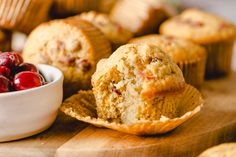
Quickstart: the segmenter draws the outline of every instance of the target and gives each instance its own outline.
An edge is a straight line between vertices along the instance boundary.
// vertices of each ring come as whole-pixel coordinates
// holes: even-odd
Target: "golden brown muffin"
[[[160,28],[160,32],[163,34],[186,38],[200,44],[206,48],[208,55],[206,71],[206,75],[209,77],[222,74],[226,74],[230,72],[231,66],[231,59],[233,48],[234,42],[236,35],[236,29],[234,25],[223,19],[217,16],[195,9],[188,9],[181,14],[163,23]]]
[[[11,35],[12,37],[11,32],[3,30],[0,30],[0,53],[2,50],[2,52],[6,51],[4,52],[9,51],[11,50]]]
[[[34,28],[41,23],[47,19],[48,11],[52,3],[52,0],[1,0],[0,3],[0,27],[7,29],[16,30],[21,31],[25,33],[28,33]]]
[[[175,117],[177,111],[175,106],[175,100],[178,99],[178,94],[173,94],[177,91],[181,94],[184,88],[185,82],[181,71],[178,67],[169,57],[156,46],[131,44],[129,45],[121,46],[107,59],[100,60],[97,65],[97,69],[92,78],[93,91],[96,99],[98,116],[99,117],[107,120],[125,123],[134,123],[139,119],[148,119],[155,120],[159,119],[161,115],[171,118]],[[159,106],[154,104],[165,99],[166,99],[165,103],[164,103]],[[159,96],[164,94],[166,96]],[[171,93],[169,95],[165,93]]]
[[[121,0],[116,3],[111,12],[111,16],[112,20],[118,23],[125,28],[126,28],[132,32],[137,35],[141,35],[156,32],[160,23],[164,21],[172,12],[173,8],[162,0]]]
[[[208,149],[199,155],[198,157],[235,157],[236,155],[236,143],[223,143],[225,144],[221,144]]]
[[[107,13],[110,12],[110,11],[117,0],[52,0],[54,1],[53,4],[51,11],[51,15],[54,17],[66,17],[80,13],[93,10],[96,11]]]
[[[91,87],[90,83],[91,79],[91,75],[94,73],[96,64],[100,59],[104,57],[108,57],[111,53],[111,47],[109,41],[105,37],[98,29],[88,22],[81,20],[76,20],[68,19],[66,20],[56,20],[42,24],[35,29],[29,36],[24,48],[23,52],[23,56],[26,61],[36,63],[42,63],[52,65],[59,68],[63,72],[65,77],[64,84],[65,93],[64,93],[66,97],[77,91],[79,89],[87,89]]]
[[[73,18],[80,18],[87,21],[91,22],[95,26],[100,29],[111,43],[112,43],[113,47],[116,47],[127,43],[130,38],[132,37],[132,33],[126,29],[122,27],[118,24],[114,22],[110,19],[108,15],[105,14],[92,11],[84,13],[83,13],[78,16],[72,17]]]
[[[153,35],[150,35],[134,38],[129,41],[129,43],[140,43],[152,44],[156,45],[160,48],[165,52],[169,54],[176,64],[179,66],[183,73],[186,82],[196,87],[200,87],[204,80],[205,67],[206,57],[206,52],[204,48],[188,40],[181,38],[171,36],[163,35],[151,34]]]
[[[92,78],[93,91],[81,91],[66,100],[62,105],[61,110],[65,113],[82,121],[87,122],[100,127],[105,127],[128,133],[139,135],[164,133],[174,129],[199,111],[202,105],[202,101],[201,94],[193,87],[185,83],[181,71],[166,53],[162,52],[156,45],[147,45],[129,44],[120,47],[107,59],[103,59],[97,64],[97,68]]]

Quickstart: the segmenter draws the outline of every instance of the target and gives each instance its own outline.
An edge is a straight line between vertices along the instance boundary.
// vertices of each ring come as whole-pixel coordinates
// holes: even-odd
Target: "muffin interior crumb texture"
[[[129,44],[121,47],[111,55],[108,59],[104,59],[99,62],[97,66],[97,69],[92,79],[93,89],[97,104],[98,117],[111,121],[120,122],[129,124],[134,123],[139,120],[157,120],[164,116],[170,118],[179,117],[177,104],[179,104],[180,96],[185,86],[185,82],[181,71],[176,64],[172,61],[168,55],[160,50],[157,46],[151,45]]]

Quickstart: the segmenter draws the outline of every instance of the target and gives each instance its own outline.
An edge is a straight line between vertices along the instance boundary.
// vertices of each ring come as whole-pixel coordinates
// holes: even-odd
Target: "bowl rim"
[[[54,77],[55,75],[55,79],[52,81],[44,85],[37,87],[29,89],[19,91],[15,91],[3,93],[0,93],[0,98],[3,97],[12,96],[22,94],[26,94],[28,93],[37,91],[41,89],[47,88],[52,86],[58,82],[60,82],[62,80],[63,83],[64,76],[62,72],[57,68],[53,66],[44,64],[36,64],[36,68],[37,66],[40,70],[41,68],[43,69],[48,68],[52,69],[53,72],[52,73]]]

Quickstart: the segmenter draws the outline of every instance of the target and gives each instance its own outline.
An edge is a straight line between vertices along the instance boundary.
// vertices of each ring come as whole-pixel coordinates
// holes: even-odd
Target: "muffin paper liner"
[[[99,0],[54,0],[54,6],[53,4],[52,14],[61,16],[66,15],[68,15],[80,13],[86,11],[93,10],[97,10],[98,8]]]
[[[123,27],[126,28],[137,35],[142,35],[150,33],[157,32],[159,24],[162,22],[168,17],[165,7],[166,8],[161,1],[152,0],[147,2],[146,0],[142,0],[138,1],[134,0],[126,0],[122,1],[118,1],[111,11],[111,17],[112,19]]]
[[[206,77],[209,78],[218,76],[222,75],[227,74],[231,71],[231,67],[232,55],[233,51],[234,41],[223,41],[225,42],[220,42],[206,45],[202,45],[206,48],[208,56],[207,58],[206,69]]]
[[[77,94],[76,94],[65,100],[61,107],[61,111],[68,115],[77,119],[81,121],[89,123],[98,127],[104,127],[108,128],[127,133],[138,135],[145,135],[160,134],[165,133],[172,130],[187,120],[200,111],[200,110],[203,105],[203,101],[200,93],[195,88],[190,85],[186,85],[185,89],[182,95],[182,100],[178,106],[180,112],[182,116],[176,118],[170,119],[166,117],[162,117],[158,120],[138,120],[137,123],[128,125],[120,123],[110,122],[103,119],[97,117],[96,102],[92,91],[81,91]]]
[[[204,81],[205,72],[206,64],[206,58],[201,58],[203,59],[195,60],[197,61],[187,62],[177,63],[177,64],[183,73],[183,75],[185,79],[186,83],[190,84],[197,88],[199,88],[202,84]]]
[[[35,27],[47,19],[47,14],[49,9],[52,2],[52,0],[48,0],[44,1],[40,0],[1,0],[0,7],[0,26],[3,28],[14,30],[23,31],[24,33],[28,33]]]

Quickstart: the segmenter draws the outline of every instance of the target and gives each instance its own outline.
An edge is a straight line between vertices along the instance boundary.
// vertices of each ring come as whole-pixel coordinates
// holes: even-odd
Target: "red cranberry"
[[[3,52],[5,53],[0,53],[0,66],[6,66],[10,68],[20,65],[23,61],[22,57],[17,53],[15,52]]]
[[[43,77],[39,74],[35,72],[26,71],[22,71],[24,72],[21,72],[15,75],[13,82],[14,84],[15,90],[24,90],[36,87],[38,87],[44,84],[44,82]]]
[[[28,63],[23,63],[19,65],[16,69],[16,73],[17,73],[24,71],[29,71],[38,73],[38,70],[34,64]]]
[[[10,80],[5,77],[6,76],[0,75],[0,93],[3,93],[11,91],[10,90]]]
[[[87,72],[91,69],[91,65],[88,60],[84,59],[80,61],[80,65],[82,68],[83,73],[84,72]]]
[[[5,66],[0,66],[0,75],[2,75],[6,77],[9,77],[11,72],[9,68]]]

